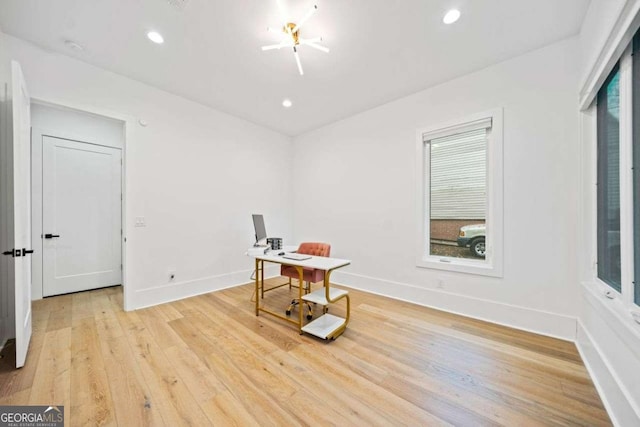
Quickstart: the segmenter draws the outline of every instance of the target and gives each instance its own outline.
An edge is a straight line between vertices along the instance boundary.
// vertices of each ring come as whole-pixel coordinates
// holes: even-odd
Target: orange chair
[[[300,244],[297,253],[315,256],[329,257],[331,246],[325,243],[307,242]],[[300,283],[299,286],[303,286],[304,293],[307,294],[311,291],[311,284],[324,281],[325,271],[311,268],[303,268],[303,281],[306,283]],[[292,287],[291,278],[299,279],[299,274],[295,267],[281,265],[281,270],[280,274],[289,278],[289,287]],[[294,307],[300,303],[297,298],[292,300],[286,312],[287,315],[290,315]],[[311,320],[313,313],[310,303],[305,303],[308,309],[307,319]]]

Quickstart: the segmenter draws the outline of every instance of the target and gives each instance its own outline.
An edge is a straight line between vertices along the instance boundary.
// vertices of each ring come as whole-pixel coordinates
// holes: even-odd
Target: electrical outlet
[[[439,278],[437,282],[437,288],[440,289],[444,289],[445,287],[445,282],[443,278]]]
[[[169,270],[171,271],[168,272],[168,277],[170,282],[171,281],[175,280],[176,274],[176,273],[177,272]]]
[[[146,224],[145,217],[135,217],[135,227],[146,227]]]

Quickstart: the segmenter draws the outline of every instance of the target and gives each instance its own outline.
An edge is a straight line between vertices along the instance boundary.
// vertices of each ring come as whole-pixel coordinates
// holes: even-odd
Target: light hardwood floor
[[[255,317],[251,284],[133,312],[123,312],[121,287],[48,298],[34,303],[33,320],[34,331],[26,367],[15,371],[10,347],[0,361],[0,404],[63,404],[68,425],[174,426],[239,425],[458,425],[463,426],[610,425],[610,421],[589,376],[573,344],[352,290],[352,321],[342,337],[329,342],[298,334],[292,325],[267,315]],[[267,293],[266,299],[273,308],[284,310],[289,299],[298,293],[285,287]],[[332,307],[331,312],[340,314],[341,307]]]

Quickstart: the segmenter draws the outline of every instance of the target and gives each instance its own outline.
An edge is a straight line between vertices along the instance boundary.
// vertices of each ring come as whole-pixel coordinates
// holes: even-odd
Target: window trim
[[[416,244],[416,267],[496,277],[503,277],[503,257],[504,251],[503,228],[503,214],[504,208],[503,195],[504,191],[503,168],[503,108],[498,108],[470,115],[465,117],[418,129],[416,133]],[[425,163],[425,140],[462,132],[474,124],[487,119],[491,120],[492,124],[487,149],[487,205],[486,209],[487,239],[487,255],[484,261],[428,255],[427,249],[430,243],[430,231],[426,225],[426,210],[428,197],[425,178],[428,167]]]

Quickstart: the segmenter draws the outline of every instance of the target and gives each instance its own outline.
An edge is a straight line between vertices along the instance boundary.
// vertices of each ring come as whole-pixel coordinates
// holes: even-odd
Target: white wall
[[[578,312],[575,249],[579,164],[577,92],[578,41],[574,38],[544,48],[374,109],[298,137],[294,141],[295,194],[294,215],[294,234],[300,241],[320,239],[332,243],[332,255],[352,259],[352,265],[343,273],[335,272],[334,279],[338,282],[386,295],[567,339],[575,338],[575,318]],[[504,107],[504,190],[505,244],[504,277],[500,279],[459,273],[450,273],[415,267],[416,220],[416,130],[499,107]],[[445,290],[436,288],[442,278]]]
[[[292,200],[290,183],[291,141],[288,137],[115,74],[64,56],[47,52],[21,40],[0,34],[0,60],[15,59],[21,64],[33,98],[95,112],[109,113],[126,119],[127,137],[125,153],[126,176],[125,215],[126,252],[125,263],[127,285],[125,291],[131,297],[129,309],[155,304],[248,281],[253,265],[243,254],[254,239],[250,213],[264,213],[268,232],[291,242]],[[147,227],[134,228],[135,217],[145,217]],[[176,281],[169,283],[168,270],[176,270]],[[136,123],[143,118],[149,125],[143,128]]]
[[[124,123],[121,121],[66,108],[61,108],[51,105],[33,103],[31,110],[31,118],[32,128],[34,128],[61,135],[78,138],[79,140],[112,147],[123,148],[125,140]]]
[[[580,226],[578,239],[579,255],[578,275],[580,283],[580,320],[577,343],[584,360],[616,425],[640,425],[640,349],[640,326],[635,323],[621,301],[608,299],[604,295],[605,286],[598,284],[595,280],[595,232],[596,226],[595,203],[595,166],[596,156],[595,152],[596,122],[595,112],[592,108],[581,115],[581,133]],[[592,69],[601,66],[596,61],[605,41],[614,30],[614,26],[623,7],[638,0],[592,0],[580,36],[581,49],[583,58],[580,73],[584,78],[592,73]]]

